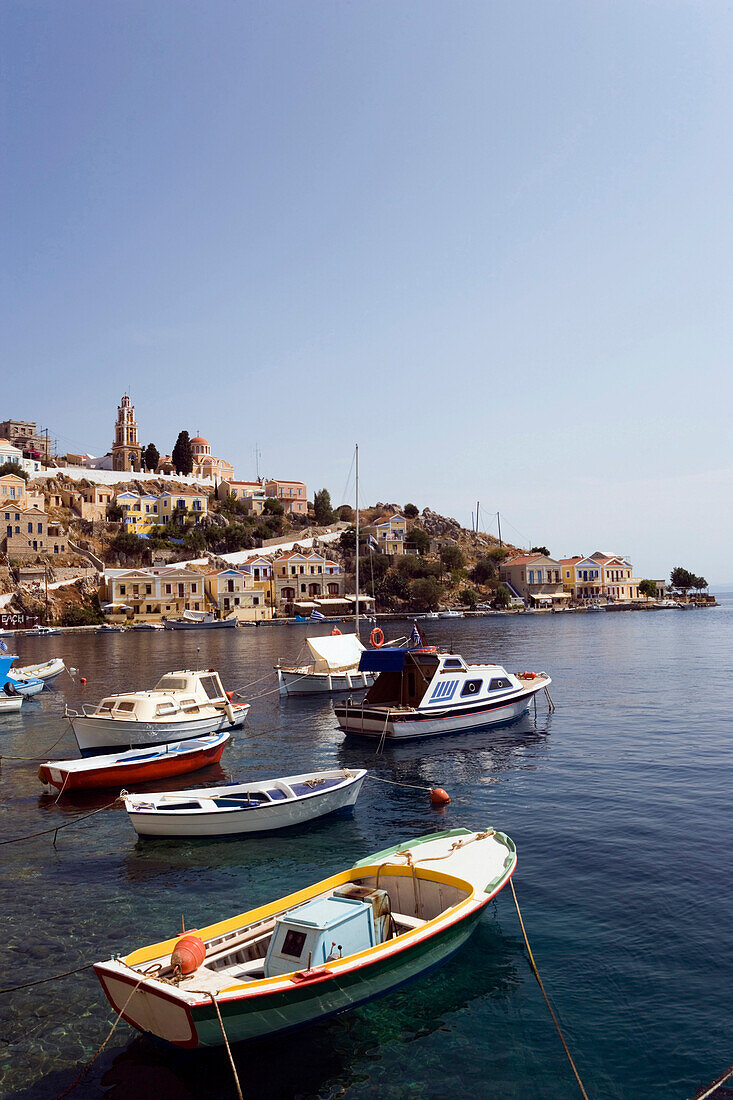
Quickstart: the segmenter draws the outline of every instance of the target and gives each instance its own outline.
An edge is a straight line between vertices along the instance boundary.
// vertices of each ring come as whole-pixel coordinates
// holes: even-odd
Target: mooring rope
[[[561,1028],[546,991],[534,959],[525,928],[512,879],[510,878],[510,885],[525,944],[532,969],[550,1013],[584,1100],[588,1100],[587,1094],[565,1039]]]
[[[111,803],[59,825],[53,827],[17,837],[0,840],[0,845],[5,845],[22,841],[51,833],[55,834],[59,831],[77,824],[105,810],[110,810],[120,799],[120,795],[111,802]]]
[[[147,979],[144,974],[143,977],[136,983],[114,1022],[106,1037],[93,1056],[74,1080],[65,1090],[58,1094],[55,1100],[62,1100],[72,1092],[78,1086],[100,1054],[101,1054],[115,1030],[127,1007],[141,984]]]
[[[0,989],[0,995],[6,994],[14,992],[73,975],[77,974],[92,968],[94,964],[90,963],[76,969],[27,982],[11,987]]]
[[[209,995],[214,1005],[230,1063],[236,1087],[239,1100],[243,1100],[243,1096],[237,1072],[224,1026],[217,999],[213,992],[209,991]]]
[[[368,773],[366,778],[396,786],[431,792],[433,788],[426,786],[410,784],[400,782],[378,777]]]
[[[45,755],[33,758],[10,756],[4,753],[0,754],[0,759],[24,762],[39,763],[45,763],[49,758],[50,754],[53,750],[68,733],[68,729],[65,729],[58,739],[45,751]]]
[[[698,1090],[690,1100],[705,1100],[712,1095],[727,1081],[733,1076],[733,1065],[726,1070],[708,1086],[703,1086],[703,1091]]]

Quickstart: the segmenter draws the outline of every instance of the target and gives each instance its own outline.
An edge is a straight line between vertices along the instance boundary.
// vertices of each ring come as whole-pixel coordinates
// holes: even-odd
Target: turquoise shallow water
[[[375,776],[405,783],[442,785],[451,793],[451,805],[435,810],[424,792],[367,781],[352,819],[319,822],[307,831],[239,842],[138,842],[122,810],[110,810],[60,834],[56,851],[47,836],[0,848],[0,900],[3,918],[3,988],[65,970],[174,934],[183,912],[189,927],[229,916],[336,871],[369,852],[438,828],[496,825],[514,838],[520,858],[515,883],[532,946],[589,1094],[592,1098],[687,1097],[733,1061],[733,903],[731,889],[733,830],[730,813],[733,598],[714,610],[492,618],[427,623],[431,643],[450,643],[469,660],[494,659],[513,670],[547,669],[557,710],[549,717],[545,708],[506,729],[393,747],[377,758],[371,745],[343,742],[326,703],[261,696],[219,766],[178,783],[204,785],[226,777],[257,778],[337,763],[368,766]],[[368,1007],[297,1033],[234,1049],[244,1094],[251,1098],[482,1096],[558,1100],[577,1095],[569,1069],[527,961],[510,892],[498,896],[471,940],[447,967]],[[194,665],[217,667],[227,687],[256,683],[251,694],[271,689],[270,668],[278,656],[295,657],[308,627],[270,627],[236,632],[83,636],[18,641],[22,664],[60,652],[89,680],[85,688],[65,678],[0,726],[0,840],[60,824],[108,800],[57,803],[42,793],[34,763],[12,757],[40,757],[64,733],[64,702],[95,701],[106,691],[151,685],[166,670]],[[107,1034],[114,1016],[89,972],[0,998],[0,1096],[51,1098],[67,1087]],[[225,1054],[170,1051],[120,1025],[74,1097],[229,1097],[235,1094]],[[73,739],[67,733],[52,755],[75,755]]]

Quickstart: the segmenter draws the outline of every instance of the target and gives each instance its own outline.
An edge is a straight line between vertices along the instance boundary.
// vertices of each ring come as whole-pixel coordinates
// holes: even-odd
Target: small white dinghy
[[[0,693],[0,715],[20,712],[24,696],[21,695],[10,696]]]
[[[367,771],[343,768],[248,783],[226,785],[214,788],[125,796],[124,803],[135,831],[141,836],[216,837],[260,832],[298,825],[328,814],[354,806]]]
[[[19,668],[13,669],[13,676],[17,679],[40,679],[47,685],[52,683],[66,668],[63,658],[59,657],[53,657],[46,661]]]

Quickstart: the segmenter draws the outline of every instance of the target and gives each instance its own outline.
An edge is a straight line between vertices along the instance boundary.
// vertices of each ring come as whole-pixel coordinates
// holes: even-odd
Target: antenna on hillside
[[[260,464],[261,452],[259,448],[258,444],[256,444],[254,449],[254,453],[256,462],[256,471],[257,481],[260,477]]]

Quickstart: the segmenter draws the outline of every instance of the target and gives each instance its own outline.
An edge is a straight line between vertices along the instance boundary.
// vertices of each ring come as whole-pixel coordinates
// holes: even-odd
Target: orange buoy
[[[376,627],[371,631],[370,638],[371,645],[376,648],[381,648],[384,643],[384,634],[380,627]]]
[[[334,627],[331,632],[331,636],[337,636],[342,634],[340,633],[342,633],[338,627]]]
[[[442,788],[432,788],[430,794],[430,799],[432,804],[437,805],[447,805],[451,800],[447,792]]]
[[[84,677],[80,677],[80,684],[82,685],[86,685],[87,681],[88,680]]]
[[[179,968],[182,975],[193,974],[204,961],[206,953],[205,945],[199,937],[188,934],[177,941],[171,956],[171,966]]]

